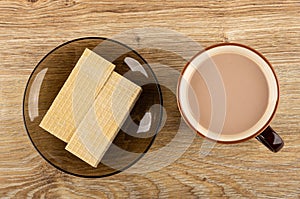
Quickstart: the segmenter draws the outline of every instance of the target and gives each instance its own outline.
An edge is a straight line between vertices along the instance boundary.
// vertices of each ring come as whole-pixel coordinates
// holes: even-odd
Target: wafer
[[[76,129],[92,105],[99,92],[111,74],[115,67],[114,65],[89,49],[85,49],[85,50],[80,58],[66,81],[47,112],[41,122],[39,126],[65,142],[69,142]]]
[[[113,72],[103,87],[92,106],[86,114],[67,145],[66,149],[95,168],[101,160],[107,150],[117,134],[124,122],[134,105],[140,94],[142,89],[137,85],[115,72]]]

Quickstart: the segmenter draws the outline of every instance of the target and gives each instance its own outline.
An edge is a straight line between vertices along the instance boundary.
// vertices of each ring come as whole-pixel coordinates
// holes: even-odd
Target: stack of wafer
[[[98,165],[132,109],[140,94],[142,89],[137,85],[117,73],[113,71],[115,66],[97,54],[88,49],[86,49],[79,60],[42,120],[40,127],[67,143],[66,149],[73,154],[87,163],[94,167]]]

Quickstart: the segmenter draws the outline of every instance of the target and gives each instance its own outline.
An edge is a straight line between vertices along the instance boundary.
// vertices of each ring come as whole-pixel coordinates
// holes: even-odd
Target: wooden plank
[[[181,1],[175,0],[159,1],[155,0],[143,1],[122,0],[118,1],[104,0],[39,0],[32,2],[25,0],[0,0],[0,7],[0,133],[1,137],[0,148],[0,196],[6,198],[180,198],[299,198],[300,192],[299,186],[300,176],[295,174],[300,173],[300,135],[299,131],[300,111],[299,97],[300,89],[300,72],[299,68],[300,56],[299,34],[300,30],[299,10],[300,10],[299,0],[221,0],[217,1],[205,0],[193,0]],[[43,56],[59,44],[79,37],[94,36],[111,37],[126,30],[144,27],[156,27],[172,29],[190,37],[205,47],[224,41],[237,42],[249,45],[264,54],[274,67],[280,83],[280,102],[276,116],[272,122],[272,126],[285,139],[285,147],[277,154],[266,151],[265,147],[253,140],[234,145],[216,145],[208,157],[199,158],[199,150],[203,139],[199,137],[177,161],[166,167],[154,172],[134,175],[123,172],[113,176],[97,179],[80,178],[61,172],[46,162],[37,152],[32,145],[23,126],[22,111],[23,92],[30,73]],[[180,116],[178,112],[174,95],[166,88],[162,87],[168,116],[166,124],[149,151],[155,151],[167,145],[174,137]],[[185,60],[179,60],[174,56],[159,51],[138,51],[150,63],[162,63],[180,72],[185,64]],[[176,79],[167,73],[155,72],[161,79],[176,84]],[[179,141],[176,147],[180,148],[185,144]],[[159,158],[158,163],[165,161]],[[186,137],[192,136],[186,132]]]

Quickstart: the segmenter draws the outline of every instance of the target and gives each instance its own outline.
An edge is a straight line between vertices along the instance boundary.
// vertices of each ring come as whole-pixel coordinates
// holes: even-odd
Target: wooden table
[[[184,1],[177,0],[134,2],[127,0],[114,1],[84,0],[0,0],[0,7],[0,119],[1,123],[0,130],[0,197],[9,198],[115,198],[215,198],[219,197],[244,198],[300,198],[300,45],[300,0],[273,1],[275,0],[255,1],[248,0]],[[242,43],[253,47],[265,55],[273,65],[278,76],[281,88],[279,108],[271,126],[277,130],[285,141],[285,146],[279,153],[273,154],[254,139],[235,145],[216,145],[208,156],[200,158],[199,151],[203,139],[197,136],[191,145],[181,157],[171,164],[157,171],[140,174],[121,173],[108,177],[97,179],[80,178],[66,174],[49,165],[37,152],[31,143],[24,128],[22,116],[22,102],[24,89],[29,76],[35,66],[42,57],[57,45],[72,39],[88,36],[96,36],[111,37],[126,30],[145,27],[157,27],[175,30],[195,40],[205,47],[217,43],[226,41]],[[158,135],[153,145],[152,150],[164,145],[175,135],[171,130]],[[174,122],[179,116],[173,115]],[[176,67],[179,72],[183,66]],[[178,147],[185,143],[178,142]]]

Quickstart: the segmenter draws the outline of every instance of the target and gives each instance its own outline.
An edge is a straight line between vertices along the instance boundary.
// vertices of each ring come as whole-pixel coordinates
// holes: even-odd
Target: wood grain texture
[[[128,0],[113,1],[85,0],[0,0],[0,7],[0,127],[0,197],[9,198],[160,198],[300,198],[300,124],[300,33],[300,2],[296,0],[277,1],[271,0],[259,1],[241,0],[195,1],[197,0],[179,1],[175,0],[159,1],[154,0],[133,2]],[[91,36],[110,37],[125,30],[143,27],[159,27],[171,29],[188,36],[206,46],[225,41],[238,42],[251,46],[266,56],[274,67],[279,79],[281,90],[281,99],[277,113],[272,123],[272,127],[277,130],[285,141],[285,146],[280,153],[273,154],[253,140],[234,145],[216,145],[209,155],[203,158],[199,158],[199,148],[203,140],[199,136],[181,157],[170,165],[157,171],[143,174],[129,174],[123,173],[100,179],[88,179],[76,177],[60,172],[45,161],[32,146],[24,128],[22,117],[22,103],[25,86],[31,72],[40,59],[52,49],[63,42],[80,37]],[[158,135],[151,151],[167,144],[175,134],[171,127]],[[179,115],[175,112],[167,118],[176,125]],[[180,71],[183,66],[178,65],[173,67]],[[184,143],[178,143],[179,148]]]

